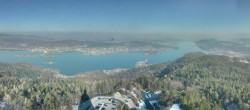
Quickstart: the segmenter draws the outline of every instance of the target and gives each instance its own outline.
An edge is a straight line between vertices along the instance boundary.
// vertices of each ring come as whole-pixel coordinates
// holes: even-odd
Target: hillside
[[[168,65],[166,69],[162,72],[156,75],[159,78],[151,79],[149,78],[148,84],[150,84],[150,89],[157,90],[164,90],[166,94],[162,98],[162,103],[166,105],[171,102],[181,103],[182,108],[187,110],[200,109],[214,109],[219,110],[221,108],[238,110],[236,109],[246,110],[250,108],[250,72],[250,65],[245,63],[241,63],[238,58],[230,58],[225,56],[211,55],[199,53],[195,53],[193,54],[189,54]],[[162,84],[170,84],[166,86]]]
[[[60,74],[57,70],[46,68],[25,63],[18,63],[14,64],[10,63],[4,63],[0,62],[0,77],[6,76],[11,77],[34,78],[53,78],[55,74]]]
[[[234,56],[241,57],[249,57],[250,55],[250,48],[249,44],[250,42],[250,38],[235,38],[237,39],[228,40],[224,40],[210,39],[200,40],[196,42],[197,46],[198,46],[202,49],[209,52],[210,53],[216,54],[220,54],[228,56],[231,56],[236,57]]]
[[[140,92],[145,89],[153,91],[162,91],[160,98],[160,104],[164,106],[167,110],[173,103],[180,103],[183,110],[190,110],[197,109],[201,110],[206,109],[220,110],[222,108],[227,110],[231,109],[238,110],[236,109],[246,110],[250,109],[250,65],[246,63],[241,63],[239,58],[231,58],[224,56],[204,54],[202,53],[191,53],[175,61],[127,70],[122,71],[110,74],[109,72],[105,71],[90,73],[73,77],[62,78],[56,77],[52,77],[54,73],[47,69],[27,64],[13,64],[1,63],[0,66],[0,91],[0,100],[2,99],[16,105],[20,105],[27,109],[43,108],[50,109],[57,109],[63,106],[71,110],[71,103],[79,103],[81,95],[86,87],[91,98],[97,94],[104,94],[108,95],[120,90],[120,88],[125,88],[131,90],[136,90],[137,95],[140,97]]]

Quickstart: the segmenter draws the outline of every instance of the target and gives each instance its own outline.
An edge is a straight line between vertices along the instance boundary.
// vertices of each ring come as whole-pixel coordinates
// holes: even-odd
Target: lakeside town
[[[49,55],[54,53],[67,52],[78,52],[85,53],[89,55],[102,55],[115,53],[124,52],[134,51],[135,52],[143,52],[145,54],[152,54],[160,52],[166,50],[166,48],[154,48],[149,46],[147,47],[138,47],[130,48],[123,46],[118,46],[116,47],[109,47],[107,48],[103,47],[95,48],[91,48],[83,47],[85,48],[79,47],[62,47],[48,48],[40,47],[32,49],[29,51],[36,52],[40,52],[45,54],[43,55]]]
[[[80,52],[85,53],[91,55],[99,55],[110,54],[120,52],[128,52],[130,51],[141,52],[145,54],[152,54],[160,52],[169,49],[178,49],[177,44],[178,40],[167,40],[169,39],[164,40],[152,41],[148,40],[144,41],[116,41],[113,37],[111,40],[105,41],[96,41],[74,40],[48,40],[41,37],[38,37],[30,38],[26,36],[22,36],[7,34],[0,34],[1,43],[0,44],[0,50],[8,50],[12,51],[23,50],[44,53],[41,55],[47,56],[54,53],[67,52]],[[18,39],[18,41],[14,40]]]

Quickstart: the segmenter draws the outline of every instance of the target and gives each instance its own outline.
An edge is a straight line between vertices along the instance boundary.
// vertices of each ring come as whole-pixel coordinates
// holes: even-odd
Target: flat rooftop
[[[91,101],[93,106],[95,110],[116,110],[117,109],[116,106],[116,102],[117,102],[114,98],[110,97],[94,97]]]

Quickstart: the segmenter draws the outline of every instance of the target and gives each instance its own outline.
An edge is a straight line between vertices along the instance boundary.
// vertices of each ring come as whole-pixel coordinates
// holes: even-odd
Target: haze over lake
[[[187,53],[192,52],[196,52],[203,51],[198,47],[197,47],[195,43],[191,42],[181,42],[178,44],[179,48],[177,49],[168,49],[159,53],[154,54],[146,55],[140,52],[124,52],[102,55],[89,55],[84,53],[76,52],[68,53],[66,52],[62,53],[58,53],[52,54],[48,56],[44,56],[40,55],[43,54],[38,52],[24,51],[0,51],[0,62],[21,63],[29,63],[50,68],[57,69],[62,73],[66,75],[73,75],[80,72],[84,72],[98,70],[107,70],[119,68],[134,68],[137,62],[142,61],[147,59],[150,64],[154,64],[163,62],[172,61],[182,56]]]

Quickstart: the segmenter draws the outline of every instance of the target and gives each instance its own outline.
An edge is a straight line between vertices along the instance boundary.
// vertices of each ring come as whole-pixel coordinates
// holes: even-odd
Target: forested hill
[[[188,54],[169,65],[167,67],[164,71],[157,75],[161,76],[166,75],[174,76],[178,76],[177,80],[187,80],[187,78],[214,78],[224,80],[229,80],[233,81],[249,83],[250,81],[250,72],[249,74],[250,68],[250,64],[246,63],[240,62],[240,59],[236,58],[230,58],[226,56],[212,55],[200,53],[191,53],[193,54]]]
[[[25,63],[14,63],[16,64],[8,63],[4,63],[0,62],[0,77],[6,76],[11,77],[15,77],[32,78],[53,78],[55,74],[59,74],[59,72],[53,69],[46,68]]]
[[[125,71],[115,74],[107,74],[103,73],[101,74],[103,78],[116,80],[119,78],[130,80],[129,86],[132,87],[138,84],[145,89],[153,91],[158,91],[159,89],[163,93],[160,97],[160,103],[166,107],[170,106],[174,103],[180,103],[183,110],[196,110],[194,109],[203,110],[221,110],[222,108],[226,110],[246,110],[250,109],[250,64],[242,62],[240,58],[231,58],[226,56],[205,54],[203,53],[190,53],[181,58],[176,60],[176,61],[137,68]],[[95,76],[88,76],[88,78],[93,77],[98,77],[99,75]]]
[[[30,110],[38,108],[53,109],[58,109],[62,106],[71,109],[72,102],[79,102],[81,95],[86,87],[89,93],[92,98],[96,94],[112,94],[118,91],[122,88],[125,88],[132,91],[136,89],[135,93],[140,96],[141,91],[147,89],[153,91],[162,91],[160,98],[160,104],[168,109],[173,103],[180,103],[182,110],[221,110],[222,108],[226,110],[250,110],[250,64],[240,62],[241,59],[235,58],[231,58],[224,56],[212,55],[201,53],[191,53],[175,61],[166,63],[152,65],[123,71],[115,73],[103,72],[97,73],[93,73],[79,77],[57,78],[54,74],[60,74],[54,70],[35,66],[28,64],[14,64],[0,63],[0,100],[12,103],[16,106],[20,105],[24,109]]]
[[[169,94],[164,96],[166,98],[162,98],[163,103],[166,103],[170,101],[176,101],[181,103],[183,109],[218,109],[222,108],[227,109],[229,108],[235,110],[240,109],[245,110],[250,109],[250,65],[246,63],[239,62],[240,59],[236,58],[230,58],[225,56],[211,55],[200,53],[193,53],[187,55],[168,65],[164,71],[156,75],[161,79],[155,79],[153,82],[157,82],[155,80],[158,80],[158,83],[176,82],[180,83],[178,87],[171,87],[176,88],[182,92],[177,95],[176,94],[171,96],[173,100],[169,100]],[[156,84],[160,88],[151,88],[158,89],[165,89],[160,84]],[[166,86],[166,93],[168,93],[170,88]]]

